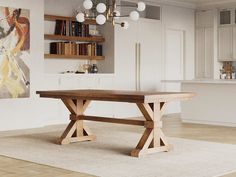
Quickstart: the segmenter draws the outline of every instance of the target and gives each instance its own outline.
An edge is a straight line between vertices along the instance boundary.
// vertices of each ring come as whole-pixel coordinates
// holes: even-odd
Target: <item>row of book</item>
[[[55,31],[55,35],[61,35],[70,36],[85,37],[89,37],[89,24],[84,24],[74,21],[57,20],[56,19]]]
[[[103,56],[103,47],[101,44],[91,43],[84,43],[66,42],[51,42],[50,45],[50,54],[67,55],[79,55],[96,56]]]

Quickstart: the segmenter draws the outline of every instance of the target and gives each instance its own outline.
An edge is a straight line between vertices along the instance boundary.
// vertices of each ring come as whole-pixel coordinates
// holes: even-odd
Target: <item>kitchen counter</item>
[[[181,81],[162,81],[168,84],[169,83],[180,83],[181,87],[181,91],[187,92],[191,91],[196,93],[197,95],[191,102],[181,103],[181,109],[182,113],[181,117],[183,122],[193,123],[208,124],[216,125],[231,126],[236,127],[236,80],[185,80]]]
[[[189,83],[194,84],[236,84],[236,79],[195,79],[193,80],[162,80],[162,83],[187,83],[191,84]]]

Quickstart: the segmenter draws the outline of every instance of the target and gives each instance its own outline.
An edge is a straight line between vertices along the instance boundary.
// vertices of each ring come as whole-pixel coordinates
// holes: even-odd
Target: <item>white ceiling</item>
[[[146,1],[154,3],[172,4],[188,7],[193,8],[200,8],[212,6],[219,7],[227,5],[232,5],[232,4],[236,6],[236,0],[146,0]]]

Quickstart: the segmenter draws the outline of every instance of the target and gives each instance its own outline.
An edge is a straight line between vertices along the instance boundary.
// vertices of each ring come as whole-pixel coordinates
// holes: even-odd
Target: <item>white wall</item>
[[[33,0],[0,0],[0,6],[6,6],[18,8],[22,8],[29,9],[30,11],[31,35],[30,39],[31,47],[30,55],[31,57],[31,64],[30,69],[31,73],[31,98],[21,99],[0,99],[0,130],[4,130],[22,128],[41,126],[47,122],[45,115],[48,114],[50,115],[46,108],[48,103],[42,100],[37,99],[35,92],[38,89],[44,84],[43,79],[43,33],[43,20],[44,8],[43,1]]]

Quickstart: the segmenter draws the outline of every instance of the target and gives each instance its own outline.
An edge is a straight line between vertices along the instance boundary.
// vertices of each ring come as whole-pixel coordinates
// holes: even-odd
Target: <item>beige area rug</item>
[[[6,136],[0,136],[0,155],[6,156],[38,163],[75,171],[91,174],[104,177],[210,177],[219,176],[236,170],[236,145],[223,144],[200,141],[182,139],[178,138],[169,138],[169,140],[174,146],[174,151],[153,154],[139,159],[129,156],[130,152],[136,145],[144,128],[137,127],[106,124],[96,124],[92,123],[88,124],[97,136],[97,142],[84,142],[61,146],[53,143],[61,133],[56,127],[52,127],[56,132],[52,130],[48,132],[42,131],[29,131],[30,134],[25,133],[16,135]]]

